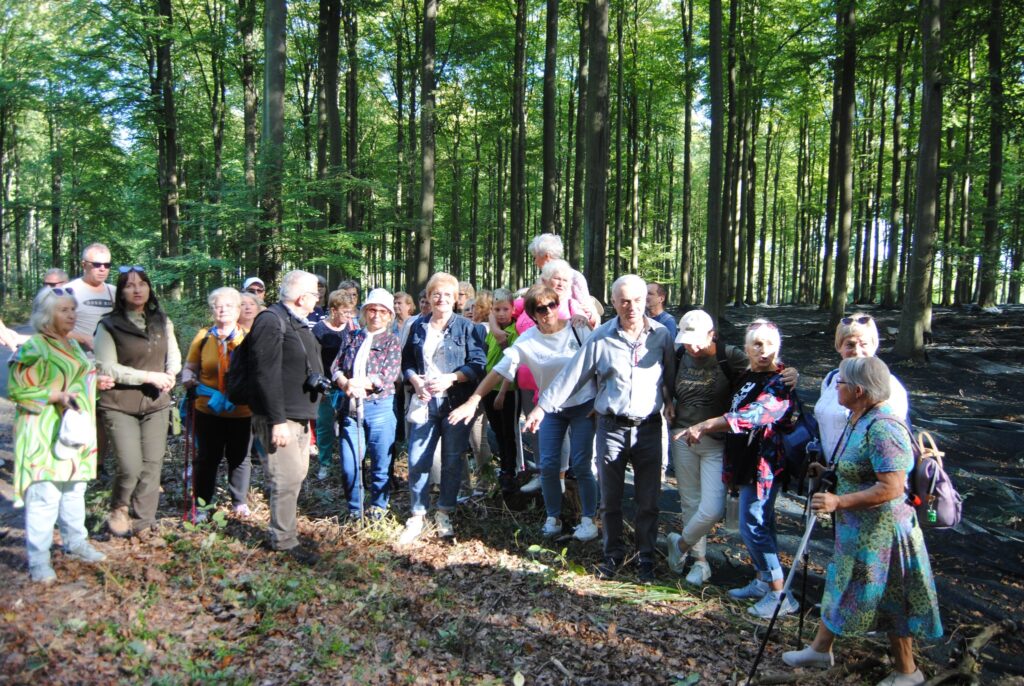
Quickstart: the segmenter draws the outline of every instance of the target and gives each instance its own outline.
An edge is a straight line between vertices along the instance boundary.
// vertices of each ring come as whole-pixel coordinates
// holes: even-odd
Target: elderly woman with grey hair
[[[934,640],[942,635],[936,591],[924,538],[914,509],[907,501],[904,491],[907,473],[914,466],[910,431],[888,403],[892,382],[887,366],[876,357],[853,357],[842,360],[837,381],[840,403],[850,411],[849,424],[840,439],[841,453],[834,467],[836,476],[836,493],[820,492],[812,496],[811,507],[817,513],[837,513],[834,555],[828,566],[819,627],[813,642],[802,650],[785,652],[782,659],[791,666],[828,668],[834,665],[832,646],[837,635],[860,635],[881,630],[888,634],[896,668],[878,686],[916,686],[927,681],[914,662],[912,636]]]
[[[222,460],[226,459],[228,467],[228,481],[234,512],[242,517],[250,515],[247,499],[251,470],[251,463],[248,451],[251,427],[251,410],[245,405],[235,406],[226,397],[226,378],[231,356],[246,334],[238,325],[242,297],[235,288],[225,287],[213,290],[208,297],[214,325],[200,329],[190,345],[182,375],[182,386],[198,389],[195,400],[195,432],[197,443],[197,459],[193,475],[194,495],[201,505],[211,505],[214,499],[218,469]],[[204,509],[193,514],[194,521],[204,521],[208,515]]]
[[[9,396],[16,404],[14,423],[14,467],[13,471],[14,505],[25,508],[26,543],[30,576],[34,582],[50,583],[57,580],[50,559],[54,525],[58,522],[66,557],[90,563],[104,561],[105,555],[90,545],[85,521],[85,484],[96,477],[97,459],[95,432],[76,446],[64,445],[60,439],[63,416],[69,408],[80,413],[86,424],[94,425],[97,378],[94,368],[77,342],[68,337],[76,321],[76,302],[71,292],[57,287],[43,298],[38,309],[32,316],[32,323],[37,332],[26,341],[12,361],[9,372]],[[109,378],[99,378],[105,388],[113,384]]]

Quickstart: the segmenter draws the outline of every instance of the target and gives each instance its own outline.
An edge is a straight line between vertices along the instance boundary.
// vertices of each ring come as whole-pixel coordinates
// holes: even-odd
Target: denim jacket
[[[466,382],[454,384],[447,392],[453,407],[461,404],[467,400],[484,374],[486,363],[486,348],[484,338],[478,328],[470,320],[454,313],[449,320],[439,347],[444,356],[443,372],[450,373],[462,372],[467,378]],[[426,337],[426,328],[429,324],[430,316],[425,316],[418,319],[413,323],[407,340],[402,352],[402,377],[408,381],[414,375],[424,373],[426,368],[423,353],[423,347]]]

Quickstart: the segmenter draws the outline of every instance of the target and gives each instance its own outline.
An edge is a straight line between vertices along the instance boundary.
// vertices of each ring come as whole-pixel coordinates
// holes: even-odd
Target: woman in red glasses
[[[113,311],[100,320],[95,339],[96,364],[102,373],[113,377],[116,386],[101,393],[98,403],[106,433],[113,446],[117,464],[117,474],[113,482],[111,510],[107,523],[112,535],[129,536],[155,524],[160,492],[160,476],[166,447],[171,391],[182,365],[173,325],[160,306],[150,280],[143,266],[121,266],[119,271]]]
[[[822,383],[820,397],[815,406],[814,414],[819,426],[822,453],[827,459],[831,457],[847,425],[850,411],[840,403],[837,380],[839,376],[837,368],[827,374]],[[841,359],[874,357],[879,346],[879,333],[874,319],[866,313],[858,312],[840,320],[835,332],[835,347]],[[906,390],[896,377],[889,375],[890,393],[888,403],[895,417],[908,418],[909,403]]]

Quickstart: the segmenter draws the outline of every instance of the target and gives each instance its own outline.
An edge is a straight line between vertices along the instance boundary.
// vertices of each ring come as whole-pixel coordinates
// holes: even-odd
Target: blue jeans
[[[546,414],[540,426],[538,440],[540,456],[539,461],[541,485],[546,510],[549,517],[559,517],[562,509],[561,464],[562,445],[567,431],[570,438],[570,462],[577,481],[583,516],[592,518],[596,515],[597,493],[597,483],[593,469],[593,446],[595,431],[594,419],[589,416],[594,402],[590,401],[563,410]]]
[[[55,482],[51,481],[39,481],[31,484],[24,493],[27,554],[29,567],[49,564],[54,524],[58,522],[64,550],[74,550],[87,542],[88,534],[85,525],[85,501],[86,481]]]
[[[390,490],[389,470],[391,462],[391,448],[394,443],[397,424],[392,397],[375,401],[363,401],[363,421],[362,426],[352,413],[341,421],[339,441],[342,475],[350,514],[362,514],[363,491],[362,464],[364,455],[370,458],[371,482],[370,507],[386,508],[389,502]]]
[[[462,476],[462,455],[469,447],[469,426],[462,423],[453,425],[447,421],[452,407],[448,398],[432,398],[428,404],[428,418],[424,424],[409,423],[409,481],[411,513],[415,516],[426,514],[429,503],[428,480],[435,450],[439,439],[442,445],[442,461],[440,491],[438,506],[440,510],[449,512],[455,509]]]
[[[316,423],[316,442],[318,450],[318,464],[322,467],[329,467],[333,461],[333,452],[338,441],[335,426],[336,416],[334,404],[336,396],[341,395],[341,390],[334,389],[327,395],[322,395],[319,401]]]
[[[739,486],[739,531],[751,557],[759,578],[766,582],[779,581],[785,577],[779,559],[774,506],[776,498],[781,486],[781,479],[775,479],[771,489],[766,498],[760,500],[757,496],[757,483]]]

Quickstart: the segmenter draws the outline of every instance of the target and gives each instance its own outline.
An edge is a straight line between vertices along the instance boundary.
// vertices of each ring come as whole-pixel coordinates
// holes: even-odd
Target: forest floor
[[[252,518],[242,520],[220,511],[207,525],[183,525],[181,515],[182,450],[175,438],[165,464],[160,528],[145,538],[111,539],[101,530],[111,484],[102,478],[90,486],[88,523],[108,561],[93,567],[69,561],[55,547],[54,562],[60,583],[42,589],[28,583],[21,512],[12,508],[10,461],[0,472],[0,684],[222,683],[229,684],[353,683],[358,684],[738,684],[751,664],[766,628],[723,592],[748,580],[751,572],[738,537],[718,529],[711,538],[712,585],[691,590],[659,560],[657,585],[642,587],[629,572],[616,582],[597,581],[591,571],[600,558],[599,543],[541,539],[538,502],[522,498],[506,505],[498,495],[469,501],[455,514],[456,540],[443,542],[429,535],[413,546],[396,547],[400,521],[391,517],[367,527],[339,521],[340,485],[335,477],[317,483],[313,469],[300,497],[300,534],[323,555],[316,567],[304,567],[262,548],[268,515],[260,466],[253,466]],[[1024,308],[1009,308],[999,315],[936,310],[929,364],[892,363],[893,370],[911,392],[915,425],[933,431],[947,455],[947,466],[965,500],[965,522],[955,531],[927,531],[946,633],[942,640],[918,645],[923,669],[932,677],[961,662],[960,645],[985,630],[1022,617],[1024,581]],[[804,400],[813,403],[822,377],[838,363],[823,315],[808,307],[730,309],[725,339],[738,342],[744,324],[756,316],[768,316],[781,325],[784,357],[800,369]],[[888,673],[884,636],[839,640],[836,668],[826,673],[792,673],[779,659],[797,640],[797,619],[785,618],[768,643],[759,683],[872,684]],[[976,653],[983,668],[979,683],[1024,684],[1024,642],[1020,631],[1008,630]],[[805,638],[813,633],[823,568],[828,560],[831,532],[818,530],[812,550]],[[781,545],[791,554],[800,531],[800,498],[780,498]],[[670,480],[663,491],[662,533],[678,528],[678,501]],[[11,460],[11,403],[0,400],[0,457]],[[883,329],[895,325],[897,313],[877,311]],[[393,503],[398,513],[406,511],[407,493],[399,490]],[[893,360],[883,342],[882,359]]]

